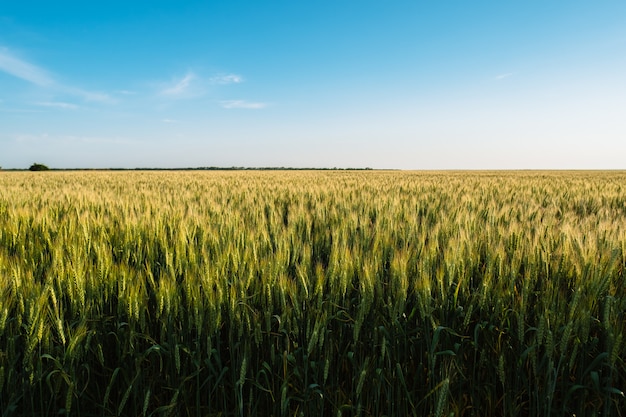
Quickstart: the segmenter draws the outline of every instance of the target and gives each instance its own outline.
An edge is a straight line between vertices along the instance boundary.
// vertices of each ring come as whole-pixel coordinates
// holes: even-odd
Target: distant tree
[[[31,171],[46,171],[50,169],[46,166],[47,165],[37,163],[32,164],[29,169]]]

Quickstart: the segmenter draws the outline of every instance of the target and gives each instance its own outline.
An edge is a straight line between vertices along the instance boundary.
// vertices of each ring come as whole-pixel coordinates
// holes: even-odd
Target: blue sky
[[[246,166],[353,167],[416,169],[626,169],[626,1],[371,1],[367,0],[269,1],[65,1],[0,0],[0,167],[24,169],[35,161],[59,168]]]

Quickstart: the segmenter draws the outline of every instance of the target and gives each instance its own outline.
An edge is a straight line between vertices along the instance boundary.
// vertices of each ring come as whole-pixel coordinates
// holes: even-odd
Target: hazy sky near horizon
[[[72,1],[0,0],[0,167],[25,168],[36,161],[55,168],[251,166],[402,168],[406,169],[626,169],[626,1],[577,0],[483,1],[371,1],[367,0],[177,1],[146,0]]]

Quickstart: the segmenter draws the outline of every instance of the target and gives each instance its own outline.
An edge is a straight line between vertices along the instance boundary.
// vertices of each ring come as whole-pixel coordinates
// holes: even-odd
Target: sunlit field
[[[626,380],[626,172],[421,172],[341,171],[133,172],[0,172],[0,416],[308,416],[624,416]]]

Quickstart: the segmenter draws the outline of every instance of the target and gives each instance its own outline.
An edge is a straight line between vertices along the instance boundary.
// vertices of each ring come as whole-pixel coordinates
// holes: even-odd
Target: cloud
[[[219,102],[222,108],[229,109],[262,109],[267,107],[268,105],[267,103],[259,102],[251,102],[243,100],[228,100]]]
[[[0,48],[0,70],[18,78],[28,81],[39,86],[48,87],[56,84],[52,77],[43,69],[22,60],[10,53],[7,48]]]
[[[110,103],[114,103],[117,101],[109,95],[105,93],[74,88],[64,88],[64,92],[65,91],[73,95],[78,96],[85,100],[91,102]]]
[[[515,74],[513,73],[505,73],[503,74],[498,75],[494,78],[497,80],[501,80],[509,77]]]
[[[73,135],[59,135],[44,133],[37,134],[21,133],[20,134],[12,135],[12,140],[18,143],[39,145],[45,143],[59,145],[77,144],[81,143],[94,144],[126,144],[135,143],[138,141],[120,137],[81,136]]]
[[[79,108],[80,107],[74,104],[63,102],[36,102],[38,103],[33,103],[39,106],[55,108],[63,109],[74,110]]]
[[[204,96],[211,91],[213,86],[222,85],[237,84],[241,83],[245,80],[241,75],[235,74],[220,74],[209,78],[201,77],[192,71],[188,71],[184,76],[172,79],[169,83],[162,83],[156,84],[157,90],[157,95],[165,98],[174,99],[189,99],[198,98]]]
[[[190,88],[193,81],[198,77],[192,72],[188,72],[182,79],[175,81],[172,85],[167,86],[160,91],[160,95],[172,97],[182,97],[187,96],[191,93]]]
[[[44,111],[43,110],[23,109],[12,109],[0,108],[0,112],[7,113],[41,113]]]
[[[210,79],[211,83],[216,84],[236,84],[240,83],[244,81],[242,76],[235,74],[228,74],[226,75],[221,75],[213,77]]]
[[[177,120],[165,118],[166,119],[162,119],[162,122],[165,123],[171,124],[175,123],[179,123],[179,121]]]
[[[79,97],[87,101],[104,102],[110,103],[114,101],[108,94],[99,92],[90,91],[58,83],[50,73],[44,69],[23,60],[10,53],[8,49],[0,47],[0,70],[21,79],[42,87],[61,93]]]

